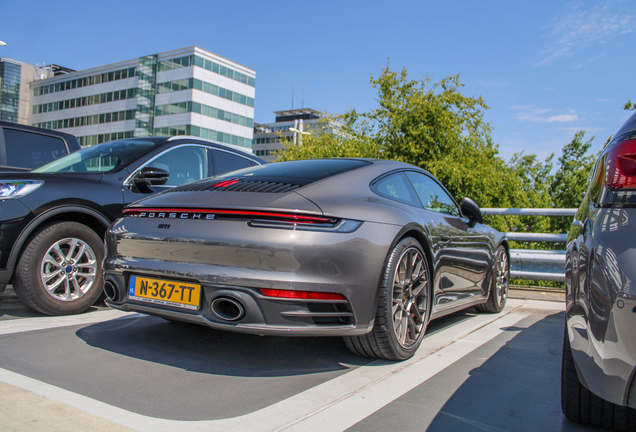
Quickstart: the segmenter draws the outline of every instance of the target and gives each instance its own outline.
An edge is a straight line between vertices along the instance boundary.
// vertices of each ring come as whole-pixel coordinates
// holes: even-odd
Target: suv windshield
[[[33,170],[31,172],[42,173],[74,172],[81,173],[105,173],[113,171],[117,171],[153,149],[164,141],[136,140],[120,140],[89,147],[63,157]]]

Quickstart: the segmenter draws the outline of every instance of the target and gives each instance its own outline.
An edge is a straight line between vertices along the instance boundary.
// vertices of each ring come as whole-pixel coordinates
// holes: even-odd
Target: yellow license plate
[[[198,310],[199,308],[201,293],[201,286],[196,284],[135,276],[131,276],[129,283],[129,298],[135,300],[193,310]]]

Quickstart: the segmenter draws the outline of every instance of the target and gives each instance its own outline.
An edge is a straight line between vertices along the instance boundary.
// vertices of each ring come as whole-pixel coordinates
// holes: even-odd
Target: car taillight
[[[128,208],[123,210],[124,215],[130,217],[165,219],[220,220],[238,220],[247,221],[249,227],[283,229],[309,231],[326,231],[338,233],[351,233],[357,230],[364,222],[360,221],[305,214],[280,212],[241,210],[213,209],[155,208]]]
[[[324,292],[315,292],[291,290],[262,289],[261,289],[259,290],[261,294],[267,297],[272,297],[292,299],[317,300],[346,301],[346,297],[341,294]]]
[[[241,210],[213,209],[168,208],[128,208],[123,210],[123,214],[134,217],[164,218],[173,219],[216,219],[221,218],[255,220],[266,220],[304,224],[335,224],[340,220],[333,218],[294,213]]]
[[[636,189],[636,139],[628,139],[617,143],[608,150],[606,162],[606,184],[609,188],[616,189]]]

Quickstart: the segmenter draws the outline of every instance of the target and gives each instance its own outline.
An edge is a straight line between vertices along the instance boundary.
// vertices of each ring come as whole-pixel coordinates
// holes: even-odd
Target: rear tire
[[[14,279],[14,290],[22,302],[32,309],[47,315],[66,315],[82,313],[92,306],[103,292],[101,264],[104,257],[104,245],[102,239],[90,228],[82,224],[74,222],[55,222],[43,228],[32,236],[20,258]]]
[[[431,292],[430,275],[427,258],[420,244],[414,238],[408,237],[400,241],[390,254],[383,276],[373,330],[365,335],[344,337],[345,344],[354,353],[363,356],[391,360],[404,360],[413,356],[421,343],[430,317],[431,301]]]
[[[636,410],[628,407],[616,405],[601,398],[593,393],[580,383],[575,366],[568,336],[567,327],[564,334],[562,361],[561,388],[561,405],[564,415],[573,422],[595,426],[618,431],[631,431],[636,430]]]
[[[508,294],[510,277],[510,269],[508,255],[503,245],[498,248],[496,253],[493,268],[492,277],[488,300],[483,304],[477,305],[476,308],[479,312],[492,313],[499,313],[505,306]]]

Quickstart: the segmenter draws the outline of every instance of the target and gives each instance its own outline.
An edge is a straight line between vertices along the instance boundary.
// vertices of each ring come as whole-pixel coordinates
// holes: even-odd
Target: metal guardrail
[[[564,270],[565,266],[565,251],[556,250],[511,249],[511,279],[523,279],[539,281],[565,282]],[[577,209],[524,209],[502,208],[483,208],[481,212],[485,215],[547,216],[575,216]],[[522,241],[565,243],[567,239],[567,234],[521,233],[512,232],[506,234],[509,240]]]

